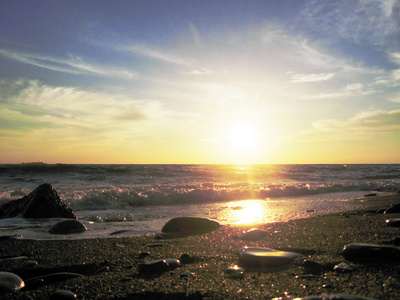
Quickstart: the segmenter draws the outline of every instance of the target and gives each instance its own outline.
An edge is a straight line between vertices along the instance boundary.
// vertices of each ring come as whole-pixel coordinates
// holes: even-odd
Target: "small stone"
[[[142,273],[149,273],[164,272],[168,271],[173,270],[181,266],[180,261],[175,259],[165,259],[161,260],[157,260],[153,261],[147,263],[139,264],[139,272]]]
[[[268,235],[269,234],[265,231],[254,228],[244,233],[241,237],[240,235],[239,239],[249,241],[258,241],[263,239],[267,237]]]
[[[54,234],[66,234],[79,233],[83,232],[87,230],[86,226],[79,221],[74,219],[70,219],[68,220],[64,220],[59,222],[55,224],[49,229],[49,233]]]
[[[225,274],[229,276],[231,278],[243,278],[244,274],[244,269],[236,265],[229,267],[225,270]]]
[[[382,261],[385,261],[393,263],[400,261],[400,248],[396,247],[367,244],[359,243],[353,243],[345,246],[341,256],[350,261],[358,261],[365,262],[378,263]]]
[[[334,267],[334,271],[339,272],[343,272],[341,273],[352,271],[352,267],[351,269],[348,264],[344,262],[342,262],[340,263]]]
[[[265,248],[250,248],[246,247],[239,250],[239,265],[245,267],[272,267],[285,265],[291,263],[295,259],[303,255],[296,253],[292,252],[278,251],[273,249]]]
[[[54,291],[50,296],[50,300],[64,300],[77,299],[77,295],[70,291],[64,290]]]
[[[170,220],[163,226],[161,231],[164,233],[175,233],[196,234],[205,233],[213,231],[220,228],[220,224],[218,222],[208,219],[204,218],[192,217],[179,217]]]
[[[187,271],[188,272],[184,272],[180,274],[180,278],[187,278],[196,276],[194,274],[194,273]]]
[[[13,273],[7,272],[0,272],[0,292],[5,293],[16,291],[22,289],[25,285],[24,281],[17,275]]]

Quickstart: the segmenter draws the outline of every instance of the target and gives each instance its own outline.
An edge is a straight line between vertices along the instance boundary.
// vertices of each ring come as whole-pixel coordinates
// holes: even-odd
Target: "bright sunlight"
[[[241,120],[243,121],[238,121],[233,124],[227,137],[229,142],[233,149],[239,152],[243,152],[247,153],[256,147],[257,137],[255,128],[250,122]]]

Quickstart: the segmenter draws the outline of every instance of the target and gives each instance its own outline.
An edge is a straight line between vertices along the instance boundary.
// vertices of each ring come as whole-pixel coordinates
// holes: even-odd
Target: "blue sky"
[[[371,0],[355,1],[44,1],[19,1],[3,0],[0,4],[0,150],[1,162],[35,161],[85,163],[375,163],[400,163],[400,2]]]

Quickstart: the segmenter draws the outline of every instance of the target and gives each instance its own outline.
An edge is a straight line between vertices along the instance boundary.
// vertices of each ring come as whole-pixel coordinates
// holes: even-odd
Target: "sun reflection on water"
[[[230,202],[228,209],[225,210],[226,215],[225,216],[226,221],[230,224],[251,224],[266,223],[271,222],[269,217],[270,213],[266,201],[260,200],[243,200],[241,201]]]

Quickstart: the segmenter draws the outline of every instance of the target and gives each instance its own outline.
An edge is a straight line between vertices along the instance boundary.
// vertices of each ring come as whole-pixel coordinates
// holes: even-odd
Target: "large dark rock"
[[[49,184],[43,184],[39,186],[29,194],[21,199],[13,200],[0,206],[0,218],[10,218],[20,216],[27,218],[50,218],[54,217],[63,218],[71,218],[76,219],[75,213],[62,201],[53,187]]]
[[[163,226],[162,231],[164,233],[172,233],[193,234],[197,234],[210,232],[220,228],[220,224],[215,221],[203,218],[193,217],[179,217],[170,220]]]

